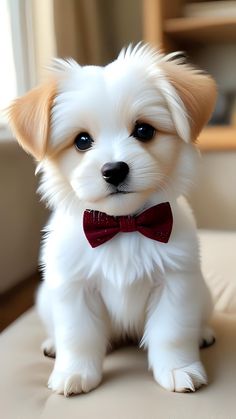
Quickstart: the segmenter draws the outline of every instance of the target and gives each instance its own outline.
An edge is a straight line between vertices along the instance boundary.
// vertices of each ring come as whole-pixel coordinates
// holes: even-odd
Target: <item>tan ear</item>
[[[44,157],[46,150],[50,126],[50,113],[53,101],[56,94],[56,82],[51,81],[30,91],[25,95],[15,100],[10,106],[7,112],[8,112],[9,122],[14,134],[22,147],[31,154],[38,160],[40,160]]]
[[[188,122],[190,125],[190,136],[189,140],[196,140],[200,132],[209,119],[213,111],[215,104],[217,91],[215,82],[210,76],[200,72],[193,68],[185,64],[178,64],[173,61],[167,61],[162,63],[162,67],[168,80],[174,88],[184,105],[187,112]]]

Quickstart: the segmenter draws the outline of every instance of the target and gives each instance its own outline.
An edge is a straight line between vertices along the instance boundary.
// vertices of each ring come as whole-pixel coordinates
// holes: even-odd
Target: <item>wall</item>
[[[40,198],[36,195],[37,181],[34,175],[35,167],[33,159],[20,149],[17,143],[9,139],[0,142],[0,188],[1,192],[0,213],[0,241],[1,245],[0,258],[0,293],[8,289],[12,286],[24,279],[26,279],[36,271],[38,263],[38,256],[40,237],[40,231],[47,217],[47,213],[39,202]]]
[[[230,151],[220,152],[207,152],[203,153],[200,169],[199,179],[195,188],[190,197],[190,201],[197,219],[197,223],[200,228],[217,229],[236,230],[236,152]]]

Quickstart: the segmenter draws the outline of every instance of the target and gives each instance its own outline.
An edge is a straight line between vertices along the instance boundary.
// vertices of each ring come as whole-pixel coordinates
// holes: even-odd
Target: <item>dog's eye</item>
[[[86,132],[83,132],[79,134],[75,137],[74,144],[76,149],[80,151],[84,151],[87,150],[92,147],[93,140],[91,136]]]
[[[154,127],[153,128],[150,124],[144,123],[136,123],[136,124],[133,131],[131,135],[140,141],[145,142],[151,140],[154,136],[156,131]]]

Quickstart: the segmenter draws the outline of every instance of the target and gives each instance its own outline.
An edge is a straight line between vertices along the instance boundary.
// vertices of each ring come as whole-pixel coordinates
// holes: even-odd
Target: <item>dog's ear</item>
[[[209,76],[185,64],[176,63],[175,61],[164,61],[162,64],[162,68],[168,81],[170,91],[166,88],[164,93],[176,127],[177,131],[181,138],[187,142],[196,140],[200,132],[209,119],[213,111],[216,99],[216,85],[213,79]],[[184,110],[182,104],[184,105],[186,112]]]
[[[56,95],[56,83],[53,80],[33,89],[23,96],[15,100],[10,106],[7,111],[9,122],[14,134],[22,147],[28,152],[34,156],[37,160],[41,160],[45,154],[49,135],[50,125],[50,113],[55,95]]]

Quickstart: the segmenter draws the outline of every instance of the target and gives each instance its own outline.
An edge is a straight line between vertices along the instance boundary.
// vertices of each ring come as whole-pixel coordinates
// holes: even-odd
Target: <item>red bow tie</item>
[[[117,216],[119,217],[110,216],[102,212],[90,210],[86,210],[84,213],[83,222],[84,233],[91,246],[94,248],[106,242],[111,239],[120,232],[132,232],[137,231],[147,237],[160,242],[167,243],[171,233],[173,222],[173,218],[170,203],[166,202],[152,207],[146,210],[137,216]]]

